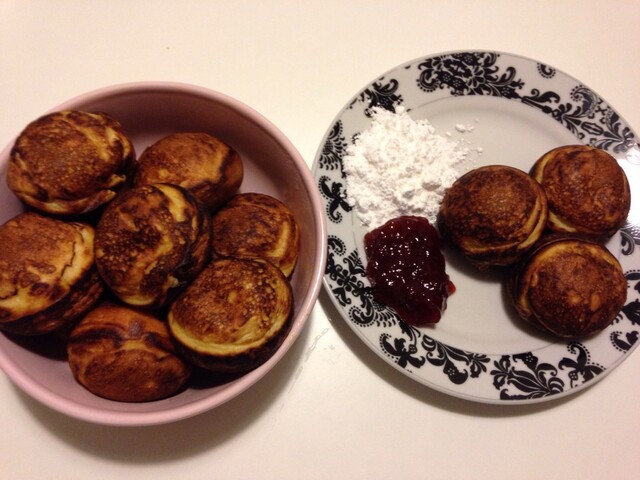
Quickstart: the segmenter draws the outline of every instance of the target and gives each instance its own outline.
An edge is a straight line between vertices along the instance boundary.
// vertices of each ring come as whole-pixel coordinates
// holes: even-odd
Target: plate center
[[[468,168],[494,164],[511,165],[527,172],[538,158],[547,151],[559,145],[577,143],[576,139],[569,130],[561,127],[555,120],[533,108],[500,98],[480,96],[445,97],[420,106],[409,111],[414,120],[427,119],[436,129],[438,134],[463,142],[470,150]],[[440,322],[435,326],[424,330],[426,334],[437,340],[461,349],[488,354],[518,353],[542,348],[557,341],[520,320],[511,305],[506,289],[507,271],[479,272],[456,252],[445,250],[448,274],[458,290],[449,299],[447,309]],[[509,351],[505,351],[505,345],[509,345]]]

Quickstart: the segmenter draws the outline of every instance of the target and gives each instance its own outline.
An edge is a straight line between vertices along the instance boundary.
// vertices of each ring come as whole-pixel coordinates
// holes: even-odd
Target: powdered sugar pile
[[[427,217],[431,224],[435,223],[439,207],[446,189],[459,177],[462,162],[467,158],[469,151],[463,144],[436,134],[433,126],[426,120],[414,121],[402,107],[397,107],[396,113],[380,108],[373,109],[371,127],[358,135],[354,143],[347,148],[347,155],[342,159],[347,181],[347,200],[365,227],[375,228],[400,215],[415,215]]]

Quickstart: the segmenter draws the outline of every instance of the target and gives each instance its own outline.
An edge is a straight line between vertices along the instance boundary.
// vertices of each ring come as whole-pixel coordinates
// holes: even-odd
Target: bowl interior
[[[86,94],[63,103],[51,110],[74,109],[107,113],[121,122],[125,131],[132,140],[138,155],[149,145],[166,135],[177,132],[196,131],[209,133],[221,139],[239,152],[243,160],[245,175],[240,192],[263,192],[279,198],[293,210],[301,232],[301,248],[297,267],[291,279],[294,297],[294,323],[290,334],[276,354],[265,364],[241,377],[205,387],[191,387],[172,397],[158,401],[138,404],[109,401],[89,393],[74,380],[65,359],[56,354],[42,355],[41,350],[32,346],[40,339],[16,339],[0,334],[0,366],[19,387],[43,403],[70,416],[98,423],[117,425],[138,425],[163,423],[188,417],[222,404],[251,386],[277,363],[299,335],[317,298],[324,268],[326,245],[326,234],[322,209],[310,171],[297,151],[277,128],[251,108],[225,95],[197,87],[179,84],[147,83],[116,86]],[[24,208],[7,187],[6,172],[10,148],[9,144],[0,155],[0,222],[4,223]]]

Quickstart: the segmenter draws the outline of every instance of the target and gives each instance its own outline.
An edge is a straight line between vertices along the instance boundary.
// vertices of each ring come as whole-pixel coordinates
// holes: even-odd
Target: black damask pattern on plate
[[[621,253],[626,256],[632,255],[634,252],[637,245],[640,245],[640,225],[634,224],[630,222],[626,222],[626,224],[622,227],[620,231],[621,237]]]
[[[489,357],[484,354],[469,352],[447,345],[434,339],[425,334],[422,339],[422,346],[427,353],[426,358],[430,364],[443,368],[443,372],[452,383],[460,385],[466,382],[469,378],[477,378],[483,373],[487,371],[487,365],[490,361]]]
[[[352,109],[356,102],[361,102],[367,105],[364,110],[364,114],[368,117],[371,117],[373,108],[382,108],[394,112],[396,111],[396,107],[403,103],[402,95],[397,92],[400,85],[398,79],[390,79],[384,83],[385,80],[383,76],[378,82],[373,83],[370,87],[363,90],[353,102],[348,106]]]
[[[318,182],[318,187],[320,192],[325,199],[327,199],[325,211],[329,220],[335,223],[341,223],[343,219],[343,213],[349,213],[352,209],[351,205],[348,203],[346,194],[343,183],[333,181],[329,176],[321,176]]]
[[[490,372],[493,377],[493,385],[500,393],[500,398],[504,400],[530,400],[563,393],[567,386],[561,375],[561,371],[567,375],[569,383],[568,388],[573,389],[590,381],[606,370],[602,365],[592,362],[590,352],[581,342],[572,341],[567,344],[567,351],[571,354],[560,359],[557,366],[549,363],[542,362],[531,352],[513,355],[503,355],[499,360],[494,362],[495,369]]]
[[[575,388],[577,386],[585,383],[593,379],[604,372],[604,367],[591,361],[591,356],[589,352],[583,344],[574,341],[568,343],[567,348],[570,353],[575,355],[575,359],[566,357],[561,360],[558,365],[561,370],[567,370],[570,382],[571,388]]]
[[[621,311],[631,323],[637,326],[640,326],[640,302],[637,298],[623,306]]]
[[[401,321],[397,321],[401,331],[401,335],[392,335],[386,332],[380,335],[379,341],[381,350],[399,366],[403,368],[416,369],[423,368],[427,363],[441,369],[442,373],[454,384],[459,385],[464,383],[470,378],[477,378],[483,373],[487,371],[487,364],[491,361],[487,355],[469,352],[442,343],[423,333],[418,329]]]
[[[547,65],[541,63],[537,63],[537,69],[540,76],[546,79],[548,79],[553,78],[556,74],[556,69]]]
[[[342,157],[346,154],[348,145],[343,134],[343,126],[342,121],[338,120],[333,126],[330,131],[318,159],[319,167],[325,170],[340,170],[342,177],[345,177],[342,167]]]
[[[331,292],[341,305],[345,307],[353,304],[352,298],[359,299],[363,306],[367,296],[367,290],[371,287],[367,287],[363,281],[365,271],[361,261],[356,252],[347,253],[344,242],[338,237],[330,235],[328,238],[328,255],[325,272],[332,283]]]
[[[499,62],[500,54],[489,52],[464,52],[428,58],[416,65],[420,73],[417,79],[418,87],[426,92],[432,92],[438,89],[447,89],[452,96],[469,95],[489,95],[518,101],[539,110],[555,119],[582,141],[597,147],[617,153],[625,152],[631,148],[637,147],[637,142],[631,129],[623,123],[618,114],[612,109],[596,94],[585,86],[579,84],[569,93],[569,99],[563,99],[558,92],[541,90],[535,87],[526,88],[526,83],[518,75],[516,68],[512,66],[500,67]],[[553,70],[549,67],[538,65],[540,75],[549,76]]]
[[[417,69],[421,72],[417,80],[418,87],[425,92],[432,92],[438,89],[448,89],[452,96],[469,95],[487,95],[508,98],[520,98],[518,91],[524,87],[524,81],[516,77],[516,69],[508,66],[502,73],[496,64],[500,54],[485,52],[466,52],[429,58],[417,65]]]
[[[403,322],[399,322],[402,336],[393,336],[388,333],[383,333],[380,337],[380,347],[385,354],[394,360],[396,364],[403,368],[420,368],[425,364],[426,360],[425,355],[419,353],[419,341],[421,334],[416,330]]]
[[[638,340],[640,335],[638,331],[631,331],[626,333],[619,331],[614,331],[610,333],[610,340],[613,346],[619,351],[623,353],[627,353],[634,347]]]
[[[399,319],[392,310],[374,300],[371,287],[364,280],[366,276],[365,268],[357,251],[348,251],[343,241],[335,236],[328,236],[328,255],[325,273],[331,282],[331,291],[340,304],[348,310],[349,320],[360,327],[376,326],[388,328],[398,323]],[[357,303],[352,302],[357,299]]]
[[[640,327],[640,302],[638,298],[636,298],[624,305],[616,318],[614,322],[619,323],[623,320],[623,316],[627,318],[632,325],[636,327]],[[632,270],[625,273],[625,277],[632,289],[636,292],[640,293],[640,270]]]
[[[564,392],[565,383],[558,375],[558,368],[548,363],[539,363],[539,358],[529,352],[511,356],[504,355],[494,362],[495,369],[490,372],[493,377],[493,385],[499,391],[501,400],[532,400]],[[511,393],[514,388],[517,393]]]
[[[354,308],[349,311],[349,319],[355,324],[363,327],[374,326],[388,328],[399,323],[399,317],[389,308],[377,302],[373,297],[371,289],[367,289],[363,302],[362,308]]]

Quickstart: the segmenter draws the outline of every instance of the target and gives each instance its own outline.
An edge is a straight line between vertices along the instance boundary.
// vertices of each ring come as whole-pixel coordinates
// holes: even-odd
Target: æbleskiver
[[[347,200],[364,226],[370,229],[380,226],[389,219],[404,215],[417,215],[426,217],[431,223],[435,223],[439,207],[446,189],[455,181],[462,172],[462,165],[469,155],[469,149],[463,144],[437,134],[434,127],[426,120],[413,120],[403,107],[397,107],[395,113],[381,108],[373,108],[371,127],[360,133],[348,148],[343,160],[343,166],[347,182]]]

